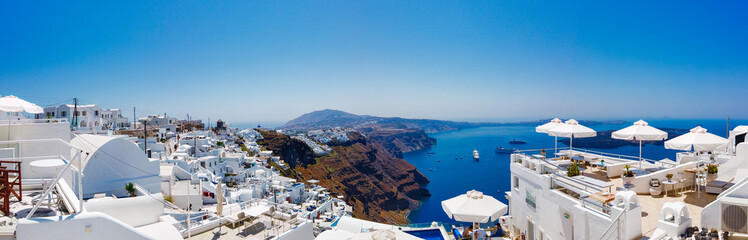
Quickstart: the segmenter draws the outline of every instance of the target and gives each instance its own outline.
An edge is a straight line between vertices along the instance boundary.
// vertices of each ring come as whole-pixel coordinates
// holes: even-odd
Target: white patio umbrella
[[[402,231],[398,230],[390,229],[380,229],[382,230],[377,230],[365,233],[360,233],[353,236],[350,240],[422,240],[422,239],[406,233]]]
[[[565,137],[570,138],[570,153],[573,149],[573,138],[583,138],[592,137],[596,136],[596,131],[592,129],[579,124],[577,120],[571,119],[566,121],[563,125],[559,125],[558,127],[553,128],[548,131],[549,135],[559,137]]]
[[[7,112],[26,112],[35,114],[38,113],[44,113],[43,108],[37,105],[11,95],[0,98],[0,111]],[[10,126],[11,120],[9,116],[8,121],[8,129],[7,140],[10,140]]]
[[[218,183],[216,187],[216,191],[215,193],[217,196],[216,214],[220,217],[222,216],[223,205],[223,201],[222,184],[222,178],[218,177],[220,178],[217,178]],[[223,222],[219,222],[219,227],[216,233],[222,235],[228,233],[226,232],[222,232],[222,228]]]
[[[748,125],[741,125],[736,127],[732,130],[734,134],[740,134],[748,132]]]
[[[706,151],[713,151],[719,148],[727,146],[728,140],[724,138],[707,132],[707,129],[698,126],[690,130],[690,132],[669,140],[665,142],[665,148],[670,149],[701,152]]]
[[[549,130],[562,125],[564,124],[563,121],[557,118],[554,118],[549,122],[542,125],[536,127],[536,132],[549,134]],[[554,153],[556,153],[557,149],[557,136],[554,136]]]
[[[639,169],[641,169],[642,155],[642,141],[660,141],[668,138],[668,133],[648,125],[648,123],[642,120],[638,120],[633,125],[614,132],[612,134],[612,139],[631,140],[635,140],[639,141]]]
[[[22,112],[35,113],[33,114],[39,113],[43,113],[43,108],[37,105],[16,97],[11,95],[0,98],[0,111],[9,112]]]
[[[689,151],[693,150],[695,153],[695,159],[697,163],[697,170],[700,166],[699,153],[705,151],[713,151],[727,146],[729,140],[707,132],[707,129],[698,126],[690,130],[690,132],[669,140],[665,142],[665,148],[678,150]],[[700,186],[697,190],[700,198]]]
[[[485,223],[497,220],[503,215],[507,213],[507,205],[495,199],[494,197],[486,195],[479,191],[471,190],[466,193],[450,199],[441,202],[444,212],[451,218],[457,221],[466,222],[470,222],[475,225],[478,223]]]

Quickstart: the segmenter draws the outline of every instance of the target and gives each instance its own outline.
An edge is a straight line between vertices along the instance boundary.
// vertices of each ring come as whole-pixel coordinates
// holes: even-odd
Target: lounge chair
[[[719,194],[726,189],[735,184],[731,182],[734,180],[734,177],[730,177],[729,179],[719,179],[719,178],[713,181],[708,182],[706,185],[706,192],[708,193],[715,194]]]

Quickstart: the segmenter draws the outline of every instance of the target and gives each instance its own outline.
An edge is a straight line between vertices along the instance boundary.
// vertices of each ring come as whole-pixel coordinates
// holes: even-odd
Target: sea
[[[422,200],[420,207],[409,214],[410,224],[428,223],[436,221],[448,224],[463,225],[465,223],[456,223],[445,214],[441,206],[441,201],[463,194],[470,190],[478,190],[507,204],[504,192],[510,190],[509,154],[494,153],[497,147],[524,149],[546,149],[550,154],[554,147],[554,138],[542,133],[535,133],[535,126],[497,126],[473,128],[429,134],[438,141],[432,148],[404,153],[403,158],[418,168],[431,181],[425,187],[430,191],[431,196]],[[648,121],[650,126],[662,128],[676,128],[689,129],[698,125],[706,128],[709,132],[723,137],[727,136],[727,120],[697,119],[663,119]],[[663,145],[643,145],[642,156],[648,159],[674,159],[677,151],[665,149]],[[602,152],[634,156],[639,156],[639,146],[625,146],[613,149],[593,149]],[[597,131],[615,130],[630,126],[636,119],[620,125],[614,124],[592,125],[587,126]],[[738,125],[748,125],[748,120],[729,120],[731,129]],[[515,145],[508,144],[511,139],[525,140],[527,144]],[[481,160],[475,161],[472,157],[473,150],[479,150]],[[558,142],[559,148],[568,146]]]

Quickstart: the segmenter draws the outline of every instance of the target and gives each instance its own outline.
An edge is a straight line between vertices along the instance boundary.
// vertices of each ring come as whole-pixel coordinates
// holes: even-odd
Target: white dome
[[[85,197],[90,197],[97,193],[101,193],[114,194],[120,196],[126,195],[125,184],[132,182],[140,185],[152,193],[156,193],[160,192],[159,161],[150,161],[136,144],[123,138],[84,134],[76,137],[71,141],[71,144],[83,150],[83,188]],[[74,166],[79,165],[74,162]]]

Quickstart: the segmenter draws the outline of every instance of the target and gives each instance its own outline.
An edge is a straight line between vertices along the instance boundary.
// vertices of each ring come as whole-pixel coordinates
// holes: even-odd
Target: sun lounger
[[[731,186],[732,182],[734,178],[731,178],[726,180],[722,180],[718,179],[707,183],[706,188],[706,192],[708,193],[715,194],[719,194],[723,191]]]

